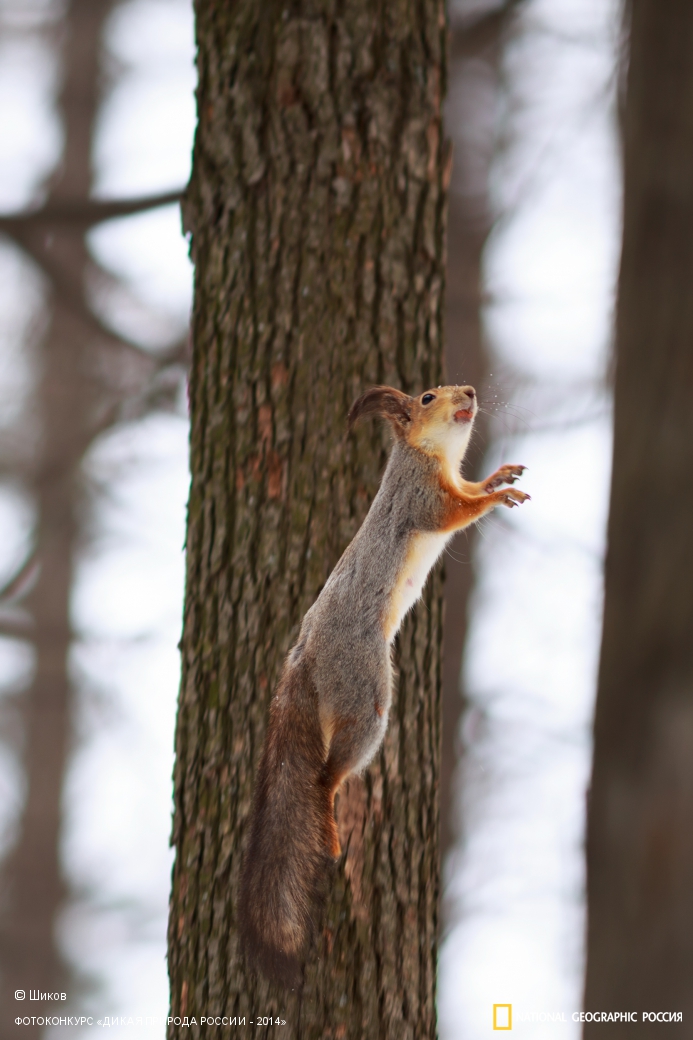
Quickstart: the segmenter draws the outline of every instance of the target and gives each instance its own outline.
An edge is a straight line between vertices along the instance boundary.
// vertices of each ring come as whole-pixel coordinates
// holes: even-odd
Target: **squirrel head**
[[[384,386],[376,386],[367,391],[353,404],[348,417],[349,430],[364,417],[379,416],[388,420],[396,436],[413,447],[440,460],[445,467],[458,472],[460,463],[465,453],[478,407],[475,390],[470,386],[443,386],[428,390],[416,397],[411,397],[399,390]]]

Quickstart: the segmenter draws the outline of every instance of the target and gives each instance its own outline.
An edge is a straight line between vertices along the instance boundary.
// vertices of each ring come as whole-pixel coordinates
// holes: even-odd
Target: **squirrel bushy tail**
[[[305,664],[287,664],[271,707],[266,742],[259,769],[251,818],[249,839],[242,868],[238,910],[241,944],[247,958],[270,978],[293,987],[301,984],[301,962],[313,932],[315,915],[320,909],[325,881],[338,844],[334,820],[332,791],[325,765],[325,744],[319,718],[317,693]]]

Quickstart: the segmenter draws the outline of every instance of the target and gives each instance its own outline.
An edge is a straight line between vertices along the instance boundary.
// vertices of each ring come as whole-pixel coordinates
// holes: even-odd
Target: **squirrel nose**
[[[474,400],[476,393],[474,388],[470,386],[466,386],[461,388],[466,395],[472,400]]]

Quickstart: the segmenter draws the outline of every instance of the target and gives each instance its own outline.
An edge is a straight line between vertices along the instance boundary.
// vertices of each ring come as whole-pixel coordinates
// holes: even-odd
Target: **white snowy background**
[[[487,327],[500,406],[488,469],[505,460],[529,466],[522,483],[533,502],[485,523],[466,668],[472,706],[465,721],[460,815],[463,838],[445,870],[456,917],[440,952],[440,1040],[474,1040],[492,1035],[492,1004],[513,1003],[514,1036],[578,1038],[579,1028],[569,1016],[581,1006],[584,922],[584,810],[601,611],[601,581],[610,461],[610,417],[606,378],[619,239],[620,199],[614,100],[619,18],[618,0],[527,0],[505,62],[498,125],[504,141],[493,171],[494,204],[500,216],[486,255]],[[78,738],[63,798],[67,824],[61,855],[76,896],[60,924],[61,943],[73,963],[101,984],[73,1013],[162,1017],[168,1012],[164,938],[172,852],[168,846],[183,577],[184,516],[188,482],[186,418],[182,414],[152,417],[119,428],[96,443],[84,465],[95,486],[91,539],[79,565],[72,612],[78,636],[71,661],[80,691]],[[189,0],[127,0],[112,15],[105,38],[111,72],[95,150],[96,195],[121,198],[178,188],[188,178],[194,119],[193,18]],[[0,212],[30,206],[59,156],[62,136],[53,104],[59,73],[44,31],[60,14],[59,0],[0,0]],[[154,344],[184,329],[190,305],[191,271],[176,205],[147,214],[105,223],[90,233],[89,248],[151,314],[145,337]],[[0,238],[0,425],[8,424],[31,387],[31,369],[21,345],[40,317],[43,285],[10,242]],[[29,537],[32,509],[16,487],[0,484],[0,582],[17,566]],[[0,748],[0,853],[11,841],[22,796],[20,771],[12,747]],[[31,667],[31,655],[21,642],[0,638],[0,697],[18,689]],[[122,1033],[161,1037],[161,1026]],[[567,1024],[540,1020],[563,1011]]]

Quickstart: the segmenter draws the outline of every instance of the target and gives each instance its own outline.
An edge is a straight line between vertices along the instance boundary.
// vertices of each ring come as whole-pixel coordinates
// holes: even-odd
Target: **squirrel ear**
[[[359,397],[351,407],[348,417],[348,427],[350,431],[362,418],[373,416],[380,416],[390,421],[397,432],[402,433],[411,422],[411,410],[412,398],[401,391],[387,386],[376,386],[367,391]]]

